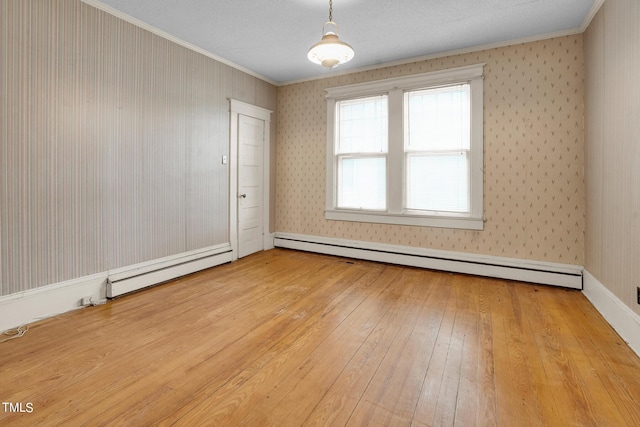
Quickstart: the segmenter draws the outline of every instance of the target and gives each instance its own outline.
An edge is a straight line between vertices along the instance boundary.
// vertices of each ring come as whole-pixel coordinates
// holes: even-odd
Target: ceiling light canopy
[[[329,20],[323,26],[323,35],[321,41],[313,45],[309,50],[307,56],[310,61],[324,66],[330,69],[347,62],[353,58],[354,54],[353,48],[348,44],[339,40],[338,33],[338,25],[332,19],[332,0],[329,0]]]

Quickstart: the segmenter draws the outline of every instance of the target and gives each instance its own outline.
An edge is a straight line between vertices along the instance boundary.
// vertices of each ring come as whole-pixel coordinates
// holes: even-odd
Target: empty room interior
[[[237,426],[360,425],[639,426],[640,417],[640,2],[636,0],[453,0],[449,2],[365,0],[194,1],[114,0],[0,0],[0,425],[204,425]]]

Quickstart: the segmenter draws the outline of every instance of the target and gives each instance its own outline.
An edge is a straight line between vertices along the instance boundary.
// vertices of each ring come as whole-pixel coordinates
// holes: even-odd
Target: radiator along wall
[[[229,243],[229,179],[227,166],[221,163],[222,156],[229,153],[229,98],[234,98],[275,111],[276,88],[268,83],[167,40],[77,0],[7,0],[0,3],[0,299],[13,301],[52,285],[83,283],[81,279],[133,265],[140,265]]]
[[[427,250],[436,257],[454,256],[461,261],[469,256],[479,257],[510,258],[512,263],[527,262],[557,263],[581,271],[584,257],[584,216],[583,37],[579,34],[550,39],[336,76],[278,87],[277,227],[278,232],[296,235],[301,239],[336,239],[378,245],[405,246],[407,251]],[[326,132],[326,111],[325,88],[452,68],[485,62],[484,71],[484,213],[487,223],[482,231],[335,221],[325,220]]]

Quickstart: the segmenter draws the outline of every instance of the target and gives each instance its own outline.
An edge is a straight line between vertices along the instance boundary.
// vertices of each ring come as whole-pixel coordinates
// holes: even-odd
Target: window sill
[[[397,214],[391,214],[384,212],[358,211],[347,210],[325,210],[325,218],[328,220],[333,220],[374,223],[430,227],[478,230],[483,230],[484,222],[482,218],[471,217],[467,216],[450,216]]]

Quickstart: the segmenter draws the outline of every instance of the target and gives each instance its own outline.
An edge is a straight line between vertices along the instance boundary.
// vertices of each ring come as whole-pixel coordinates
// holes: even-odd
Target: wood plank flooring
[[[0,401],[33,405],[31,413],[12,413],[0,407],[0,425],[75,425],[352,426],[640,426],[640,360],[578,291],[410,268],[279,249],[274,249],[96,306],[69,313],[31,325],[26,336],[0,344]]]

